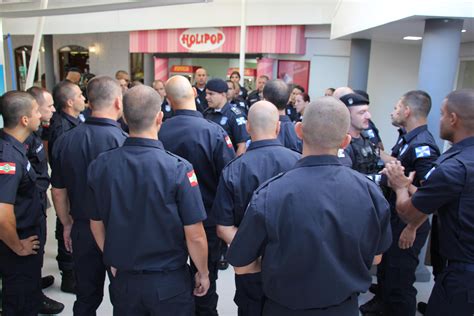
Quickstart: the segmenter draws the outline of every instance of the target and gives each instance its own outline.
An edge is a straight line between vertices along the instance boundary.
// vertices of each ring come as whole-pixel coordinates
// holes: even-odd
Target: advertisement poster
[[[311,62],[307,61],[278,60],[278,78],[283,80],[289,84],[297,84],[303,87],[307,93],[309,85],[309,75],[310,63]]]

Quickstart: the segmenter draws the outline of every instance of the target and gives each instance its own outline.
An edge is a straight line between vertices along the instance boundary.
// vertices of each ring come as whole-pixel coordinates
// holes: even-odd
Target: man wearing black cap
[[[236,107],[232,107],[227,101],[227,96],[228,84],[223,80],[218,78],[209,80],[206,86],[206,98],[209,108],[204,111],[204,117],[220,125],[227,133],[230,137],[237,155],[244,153],[246,149],[246,142],[249,138],[246,129],[246,117],[244,113]]]
[[[374,175],[383,168],[383,163],[380,158],[378,150],[376,147],[362,132],[368,128],[371,115],[369,111],[369,101],[361,95],[353,93],[349,93],[341,97],[340,99],[348,108],[350,112],[351,122],[349,133],[352,138],[350,145],[343,151],[339,151],[339,157],[345,165],[352,167],[355,170],[367,175]]]

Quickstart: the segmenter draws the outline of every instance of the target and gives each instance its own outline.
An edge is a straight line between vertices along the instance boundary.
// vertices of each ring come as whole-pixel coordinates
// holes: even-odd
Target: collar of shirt
[[[9,143],[20,152],[25,156],[27,151],[24,144],[20,142],[15,138],[9,134],[7,133],[2,129],[1,131],[0,129],[0,138],[4,139],[5,141]]]
[[[291,122],[290,118],[286,115],[279,115],[279,121],[282,122]]]
[[[467,147],[474,146],[474,136],[466,138],[459,142],[455,144],[451,147],[449,151],[452,149],[455,150],[460,150],[463,148]]]
[[[342,165],[338,157],[334,155],[311,155],[313,156],[308,156],[301,159],[296,163],[295,168],[304,167],[314,166],[329,165],[338,165],[338,166]]]
[[[269,146],[282,146],[281,142],[277,139],[266,139],[264,140],[256,141],[252,141],[248,147],[247,151],[250,151],[259,148]]]
[[[405,143],[408,143],[420,133],[427,130],[427,125],[422,125],[405,134],[401,137],[405,140]]]
[[[119,128],[121,128],[121,127],[120,123],[114,120],[106,118],[92,117],[88,117],[85,123],[87,124],[96,125],[110,125],[115,126]]]
[[[175,116],[182,115],[198,117],[203,118],[203,116],[199,111],[195,110],[176,110],[175,112]]]
[[[78,116],[77,118],[66,113],[62,111],[61,111],[60,115],[68,121],[72,123],[72,124],[76,126],[80,124],[81,122],[81,121]]]
[[[133,137],[128,137],[125,141],[123,145],[124,146],[132,146],[151,147],[158,148],[164,150],[163,144],[158,140],[145,138]]]

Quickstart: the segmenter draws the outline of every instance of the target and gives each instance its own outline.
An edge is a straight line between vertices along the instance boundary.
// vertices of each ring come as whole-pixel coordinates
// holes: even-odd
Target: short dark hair
[[[410,107],[410,108],[413,113],[415,117],[422,118],[426,118],[430,112],[431,106],[431,99],[430,95],[426,92],[421,90],[413,90],[404,94],[401,99],[401,103],[406,106]]]
[[[92,106],[93,110],[101,110],[110,106],[113,102],[115,98],[121,95],[122,91],[118,81],[110,77],[106,76],[96,76],[89,81],[87,85],[87,93],[88,99]]]
[[[4,123],[4,127],[9,128],[13,128],[17,126],[21,117],[24,116],[32,117],[32,102],[36,100],[29,93],[21,91],[9,91],[3,95],[0,101],[0,113],[2,114]]]
[[[305,93],[305,89],[301,86],[297,84],[294,84],[294,85],[291,90],[291,91],[296,88],[297,89],[301,91],[303,93]]]
[[[236,83],[231,80],[226,80],[227,83],[231,83],[233,85],[233,89],[236,89]]]
[[[123,97],[123,108],[125,119],[131,132],[142,132],[148,129],[153,123],[159,111],[160,113],[162,101],[160,95],[153,88],[143,85],[139,85],[128,90]]]
[[[34,86],[33,86],[26,90],[26,92],[27,92],[34,97],[38,104],[42,104],[45,102],[44,93],[48,91],[46,89]]]
[[[66,107],[67,103],[67,101],[73,99],[74,97],[74,90],[77,85],[67,80],[64,80],[60,82],[53,88],[53,94],[52,92],[54,103],[57,110],[62,109]]]
[[[301,95],[303,99],[304,102],[310,102],[310,96],[306,93],[302,93]]]
[[[448,111],[456,113],[458,117],[462,120],[464,127],[470,130],[474,130],[474,89],[461,89],[450,92],[447,96],[445,100],[447,109]]]
[[[271,80],[266,83],[263,90],[263,95],[264,99],[272,103],[276,106],[278,110],[284,110],[288,102],[291,90],[290,92],[288,85],[282,80],[280,79],[274,79],[276,80]]]

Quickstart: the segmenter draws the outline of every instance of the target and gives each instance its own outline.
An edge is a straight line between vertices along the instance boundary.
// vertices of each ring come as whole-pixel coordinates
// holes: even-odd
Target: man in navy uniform
[[[196,110],[192,88],[188,80],[181,76],[174,76],[166,82],[166,90],[170,103],[176,115],[164,123],[160,131],[159,138],[162,142],[165,149],[188,160],[193,165],[198,180],[203,202],[208,216],[204,222],[208,243],[208,263],[211,285],[207,295],[196,298],[196,315],[217,315],[217,308],[218,296],[216,292],[217,266],[219,258],[220,241],[217,236],[215,216],[211,212],[215,197],[220,174],[227,163],[235,157],[235,153],[229,137],[220,126],[203,118],[202,114]],[[196,269],[193,263],[191,268]]]
[[[96,241],[103,254],[104,262],[111,270],[113,277],[110,294],[114,308],[114,315],[192,315],[194,311],[194,303],[192,293],[192,282],[187,264],[188,251],[196,267],[194,295],[201,296],[205,294],[209,286],[209,275],[207,265],[207,248],[206,237],[202,222],[206,217],[198,184],[192,165],[182,158],[165,151],[157,136],[162,122],[163,114],[160,110],[162,102],[159,94],[150,87],[140,85],[129,90],[124,97],[124,114],[130,130],[130,136],[121,147],[102,154],[89,165],[87,180],[88,187],[87,198],[88,208],[91,212],[91,228]]]
[[[57,110],[53,117],[49,128],[48,151],[49,162],[52,170],[54,162],[52,158],[53,149],[57,139],[63,134],[82,123],[79,115],[85,108],[85,99],[78,85],[66,80],[57,84],[53,90],[53,94],[54,104]],[[61,290],[68,293],[75,293],[75,279],[73,271],[73,262],[71,253],[66,250],[63,235],[63,226],[57,217],[55,236],[58,243],[58,253],[56,259],[62,275]]]
[[[37,174],[37,184],[44,214],[45,214],[44,220],[46,220],[46,213],[48,208],[47,193],[50,183],[50,178],[48,172],[48,165],[46,149],[43,142],[43,125],[49,125],[49,122],[55,111],[52,95],[46,90],[35,86],[28,89],[27,92],[34,97],[39,106],[39,111],[41,115],[40,119],[41,123],[39,129],[35,131],[26,139],[24,143],[27,149],[27,156],[33,168]],[[40,310],[40,314],[58,314],[64,309],[64,305],[48,297],[43,292]],[[54,277],[50,275],[42,278],[42,288],[49,286],[54,282]]]
[[[408,178],[401,163],[397,162],[387,165],[385,172],[389,179],[389,183],[396,194],[396,209],[402,220],[416,227],[425,222],[429,214],[438,211],[440,227],[439,238],[441,254],[447,259],[448,263],[443,273],[436,278],[434,287],[430,297],[425,315],[453,315],[466,316],[474,314],[474,218],[472,214],[474,205],[474,89],[465,89],[451,92],[444,100],[441,107],[440,130],[440,137],[453,143],[452,147],[438,158],[434,166],[425,176],[422,184],[418,189],[412,184],[413,180],[417,175],[412,172]]]
[[[64,238],[66,249],[73,252],[74,269],[76,277],[76,299],[73,310],[75,315],[94,315],[102,300],[105,275],[105,267],[102,260],[102,255],[97,246],[92,235],[89,224],[89,214],[85,202],[87,167],[100,153],[121,146],[127,136],[121,129],[117,120],[122,116],[122,96],[121,89],[117,81],[109,77],[101,76],[93,78],[88,84],[87,89],[89,100],[92,106],[92,115],[84,123],[64,134],[57,140],[53,154],[54,161],[51,179],[53,188],[52,195],[57,215],[64,227]]]
[[[383,313],[387,315],[414,316],[416,312],[416,296],[417,292],[413,285],[416,280],[415,272],[419,262],[418,257],[420,252],[426,241],[430,228],[428,219],[417,227],[409,223],[408,226],[396,213],[396,194],[391,189],[388,193],[388,198],[391,208],[392,245],[384,255],[381,263],[378,267],[380,271],[379,278],[383,303]],[[402,128],[407,132],[401,137],[402,141],[392,153],[392,157],[401,162],[407,175],[412,171],[416,172],[413,185],[419,187],[425,176],[433,166],[435,160],[439,157],[440,153],[435,141],[427,127],[427,117],[431,108],[431,98],[425,91],[415,90],[404,94],[397,103],[391,115],[392,124]]]
[[[0,131],[0,259],[0,274],[2,278],[2,304],[4,316],[17,315],[34,316],[38,314],[41,302],[41,270],[43,259],[44,244],[46,236],[44,214],[37,183],[37,175],[26,155],[26,149],[23,143],[30,134],[39,129],[41,116],[38,104],[32,96],[25,92],[10,91],[3,95],[0,101],[0,109],[4,122],[4,129]]]
[[[300,154],[284,147],[277,139],[280,124],[278,111],[273,104],[267,101],[259,101],[252,106],[249,112],[247,128],[252,140],[246,153],[238,157],[229,163],[222,172],[215,201],[213,207],[213,212],[217,219],[217,233],[227,244],[231,244],[244,215],[247,206],[255,189],[265,181],[281,172],[291,169],[300,158]],[[254,262],[247,266],[235,268],[235,275],[236,291],[234,300],[238,307],[238,315],[257,316],[261,315],[264,299],[260,270],[258,262]]]
[[[208,102],[206,98],[206,85],[208,77],[207,72],[207,70],[203,68],[198,68],[195,72],[194,76],[196,95],[197,93],[195,100],[197,110],[202,113],[208,108]]]
[[[154,81],[152,85],[154,90],[157,91],[162,99],[161,111],[163,112],[163,122],[166,122],[165,121],[173,116],[173,111],[166,97],[165,82],[159,79]]]
[[[267,82],[263,90],[263,95],[264,99],[274,104],[279,111],[280,131],[278,135],[279,141],[286,147],[295,151],[302,152],[302,142],[297,136],[295,130],[295,125],[285,113],[286,106],[290,95],[290,91],[288,85],[281,79],[276,80],[272,80]]]
[[[241,110],[236,107],[231,106],[227,101],[227,93],[228,87],[226,82],[221,79],[210,79],[206,86],[206,99],[208,102],[209,108],[204,113],[204,117],[220,125],[228,134],[234,146],[237,155],[244,153],[246,148],[246,142],[249,137],[246,131],[246,116]]]
[[[266,84],[269,79],[269,77],[265,75],[262,75],[257,78],[256,85],[256,89],[249,93],[247,99],[247,103],[249,108],[255,103],[261,100],[263,100],[263,90]]]
[[[239,267],[248,265],[263,255],[261,263],[263,288],[266,299],[262,315],[358,315],[357,293],[367,291],[371,281],[370,268],[374,260],[390,246],[391,240],[389,205],[376,185],[364,176],[342,165],[337,157],[338,148],[344,148],[350,141],[349,131],[350,115],[343,103],[332,97],[323,97],[307,106],[303,120],[296,125],[297,134],[303,139],[303,157],[294,168],[265,182],[255,192],[227,254],[230,264]]]

